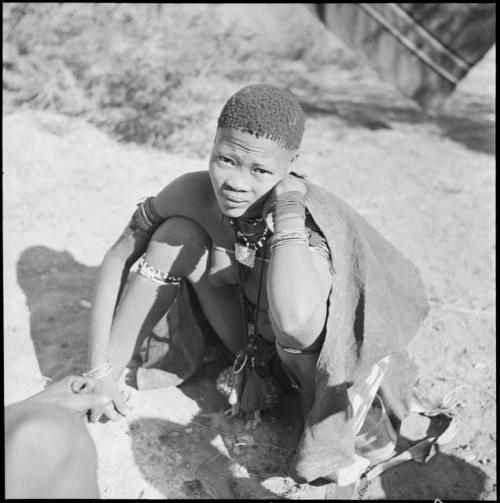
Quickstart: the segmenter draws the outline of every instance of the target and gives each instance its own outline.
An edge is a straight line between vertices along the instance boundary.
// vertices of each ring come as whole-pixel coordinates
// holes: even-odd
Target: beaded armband
[[[160,285],[170,284],[178,286],[182,281],[182,277],[176,277],[158,270],[146,262],[144,255],[139,261],[138,270],[138,274]]]

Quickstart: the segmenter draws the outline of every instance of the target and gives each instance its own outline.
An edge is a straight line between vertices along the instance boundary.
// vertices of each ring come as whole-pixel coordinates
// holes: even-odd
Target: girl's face
[[[298,154],[296,150],[287,150],[270,139],[260,138],[248,133],[228,128],[218,128],[209,162],[209,171],[212,184],[218,204],[223,214],[231,218],[261,216],[262,206],[273,187],[291,171],[292,165]]]

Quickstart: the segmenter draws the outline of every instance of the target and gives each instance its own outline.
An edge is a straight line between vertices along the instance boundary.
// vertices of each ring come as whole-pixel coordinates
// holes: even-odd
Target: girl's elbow
[[[297,309],[281,313],[277,316],[273,316],[274,325],[281,342],[288,346],[298,349],[305,349],[312,345],[316,340],[319,334],[323,328],[326,314],[319,308],[313,311],[301,311]]]
[[[282,338],[286,340],[289,345],[297,349],[303,349],[309,346],[312,342],[310,341],[312,332],[311,329],[311,322],[310,317],[301,316],[296,314],[290,314],[279,318],[275,323],[275,327],[280,334]]]

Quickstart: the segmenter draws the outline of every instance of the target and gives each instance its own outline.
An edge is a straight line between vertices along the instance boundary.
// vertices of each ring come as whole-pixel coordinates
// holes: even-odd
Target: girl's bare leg
[[[193,221],[182,217],[172,217],[164,222],[155,232],[146,250],[146,261],[154,268],[177,277],[182,276],[193,285],[202,309],[209,323],[225,345],[234,354],[243,347],[243,327],[238,296],[234,287],[228,286],[215,287],[209,283],[207,274],[211,244],[209,237],[201,227]],[[118,368],[124,368],[129,361],[133,347],[139,333],[149,333],[169,309],[177,294],[178,286],[170,284],[160,285],[142,276],[137,274],[125,290],[114,317],[111,335],[110,347],[114,363]],[[131,344],[123,343],[127,339]]]
[[[319,354],[319,349],[317,353],[305,354],[293,354],[285,351],[278,345],[276,345],[278,355],[286,369],[293,379],[300,387],[299,393],[302,412],[304,418],[308,415],[313,403],[315,394],[315,381],[316,365]]]

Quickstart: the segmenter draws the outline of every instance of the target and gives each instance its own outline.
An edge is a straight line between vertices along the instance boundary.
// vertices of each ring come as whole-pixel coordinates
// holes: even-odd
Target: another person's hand
[[[83,416],[90,409],[105,406],[111,402],[111,396],[105,393],[102,388],[102,383],[98,380],[90,377],[68,376],[60,380],[49,385],[40,392],[24,401],[41,402],[56,405],[67,409],[75,413]]]
[[[118,421],[122,416],[126,416],[130,411],[130,407],[126,403],[129,393],[120,390],[118,381],[111,371],[110,373],[99,379],[98,380],[102,388],[102,391],[105,395],[110,397],[110,401],[102,407],[97,406],[92,408],[89,418],[90,422],[94,423],[98,421],[102,415],[106,416],[113,421]]]

